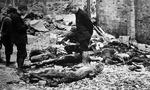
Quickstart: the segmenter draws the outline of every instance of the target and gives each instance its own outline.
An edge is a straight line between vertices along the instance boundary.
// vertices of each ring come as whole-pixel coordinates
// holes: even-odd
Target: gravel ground
[[[116,66],[118,65],[105,65],[103,72],[97,75],[96,77],[92,78],[87,78],[77,81],[70,83],[65,83],[61,84],[57,87],[49,87],[37,84],[26,84],[25,82],[21,81],[19,83],[13,84],[7,84],[7,82],[11,81],[15,81],[19,80],[19,78],[16,74],[16,73],[15,69],[10,68],[6,68],[4,65],[0,65],[0,90],[150,90],[150,73],[148,70],[148,69],[143,68],[141,72],[131,71],[128,68],[130,67],[126,65]],[[39,42],[38,47],[42,47],[44,48],[47,47],[42,45],[49,45],[49,43],[47,42],[49,38],[46,35],[44,38],[33,42]],[[35,47],[37,47],[36,44],[32,45],[33,44],[29,44],[27,47],[28,51]],[[14,51],[13,58],[16,54],[16,51]],[[15,60],[14,58],[12,59]],[[1,88],[6,88],[4,89]],[[47,35],[49,35],[48,33]]]
[[[20,84],[10,84],[9,87],[10,89],[9,90],[150,90],[150,72],[144,69],[140,72],[137,72],[131,71],[127,68],[130,66],[123,65],[125,66],[120,66],[110,65],[112,66],[105,65],[105,67],[102,73],[93,78],[86,78],[82,80],[77,81],[70,83],[65,83],[61,84],[57,87],[52,87],[42,86],[38,84],[26,84],[23,82],[18,83]],[[1,78],[0,79],[0,80],[4,80],[6,79],[3,79],[7,76],[3,75],[4,78]],[[9,89],[6,89],[4,90],[8,90]],[[13,78],[11,77],[10,77],[8,78]],[[5,86],[7,85],[6,83]]]

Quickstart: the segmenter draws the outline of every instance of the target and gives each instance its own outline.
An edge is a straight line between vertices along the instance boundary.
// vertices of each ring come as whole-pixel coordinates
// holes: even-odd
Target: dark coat
[[[82,43],[83,40],[90,39],[93,33],[93,25],[90,19],[87,14],[87,13],[80,9],[79,9],[77,13],[75,14],[76,18],[76,25],[77,29],[70,33],[75,33],[76,38],[77,38],[79,42],[81,41]],[[70,34],[70,35],[74,35],[75,34]]]
[[[90,19],[87,14],[87,12],[86,14],[83,10],[79,9],[77,13],[75,14],[76,18],[76,28],[77,26],[76,30],[74,30],[68,33],[66,36],[65,40],[70,39],[70,41],[75,41],[79,43],[80,43],[80,47],[82,50],[86,50],[88,47],[89,42],[91,37],[93,33],[93,25]]]
[[[10,48],[12,48],[12,44],[11,33],[12,25],[12,21],[10,17],[6,16],[2,16],[0,24],[2,26],[1,37],[2,35],[1,39],[1,43],[5,46],[5,50],[6,48],[8,49],[4,51],[6,52],[4,53],[12,53],[12,49]],[[2,25],[3,22],[3,27]],[[7,52],[7,51],[8,51],[9,52]]]
[[[11,29],[12,29],[12,21],[10,17],[7,17],[7,16],[2,16],[0,24],[1,23],[0,25],[2,25],[3,22],[3,27],[2,27],[2,30],[1,33],[2,33],[2,37],[10,37],[11,34]],[[1,26],[0,27],[1,27]]]
[[[88,33],[92,35],[93,33],[93,25],[89,17],[86,12],[82,11],[84,10],[79,9],[77,13],[75,14],[76,16],[76,26],[78,31],[80,32],[84,32],[88,31]]]
[[[15,13],[10,13],[10,16],[12,20],[12,23],[13,27],[11,32],[12,40],[14,43],[27,43],[27,27],[24,22],[20,15],[21,14]]]
[[[76,18],[76,25],[77,29],[72,31],[70,31],[72,32],[67,35],[70,37],[71,37],[75,35],[76,35],[77,38],[78,36],[78,40],[81,41],[85,39],[87,39],[91,38],[91,36],[93,33],[93,25],[90,19],[87,14],[87,13],[80,9],[79,9],[77,13],[75,14]],[[71,34],[74,33],[76,34]]]

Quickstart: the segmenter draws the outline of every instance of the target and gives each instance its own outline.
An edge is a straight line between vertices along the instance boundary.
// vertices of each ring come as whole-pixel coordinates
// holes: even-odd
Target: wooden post
[[[135,39],[135,6],[134,2],[136,2],[134,0],[130,0],[131,4],[131,9],[129,13],[130,14],[129,17],[129,21],[128,25],[129,23],[128,31],[128,35],[129,35],[131,40],[134,41]]]
[[[12,0],[12,6],[15,7],[15,0]]]
[[[48,14],[47,13],[46,4],[47,0],[43,0],[44,8],[44,15]]]
[[[87,0],[87,12],[89,17],[91,18],[90,5],[90,0]]]
[[[100,26],[99,19],[99,6],[100,0],[96,0],[96,21],[97,23],[96,24]]]

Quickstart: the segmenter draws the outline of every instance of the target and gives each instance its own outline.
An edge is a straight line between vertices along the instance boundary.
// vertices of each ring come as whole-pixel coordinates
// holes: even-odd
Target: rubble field
[[[90,46],[89,45],[90,50],[85,52],[84,52],[82,56],[75,54],[68,55],[64,49],[64,45],[56,43],[61,40],[74,23],[73,20],[75,19],[65,19],[65,16],[60,16],[54,17],[48,16],[44,19],[31,21],[30,24],[32,28],[28,31],[28,44],[27,46],[28,56],[25,61],[25,68],[26,72],[22,73],[17,73],[15,65],[11,67],[6,67],[2,64],[0,67],[0,87],[3,90],[150,90],[150,57],[149,46],[144,44],[139,44],[135,42],[133,43],[129,42],[121,41],[121,39],[117,39],[111,35],[106,33],[99,28],[97,28],[98,31],[94,32],[93,37],[92,35]],[[12,57],[16,56],[16,51],[15,49]],[[15,60],[13,57],[13,62]],[[69,44],[71,43],[66,43]]]

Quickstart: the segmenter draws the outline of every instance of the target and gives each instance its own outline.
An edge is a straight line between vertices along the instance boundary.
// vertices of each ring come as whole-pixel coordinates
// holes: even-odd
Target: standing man
[[[23,68],[24,61],[27,55],[26,47],[27,41],[27,27],[24,22],[22,18],[21,19],[21,15],[17,12],[17,9],[10,7],[9,7],[7,11],[7,13],[10,17],[12,21],[11,37],[13,44],[15,44],[17,48],[17,60],[18,68],[21,69]]]
[[[5,48],[5,52],[6,62],[6,66],[10,66],[9,65],[14,63],[15,62],[10,62],[11,55],[13,51],[13,44],[11,39],[11,35],[12,23],[11,19],[6,13],[5,15],[1,13],[1,18],[0,22],[1,32],[0,30],[1,34],[0,32],[1,36],[0,39],[1,37],[1,46],[3,44]]]
[[[71,5],[67,7],[70,9],[70,12],[74,13],[76,17],[76,28],[72,29],[61,42],[63,42],[69,40],[71,41],[69,42],[78,43],[77,45],[69,45],[65,46],[65,50],[70,54],[73,52],[82,53],[84,51],[88,50],[88,48],[89,42],[93,33],[93,25],[90,19],[87,14],[87,13],[80,9],[78,5]]]

